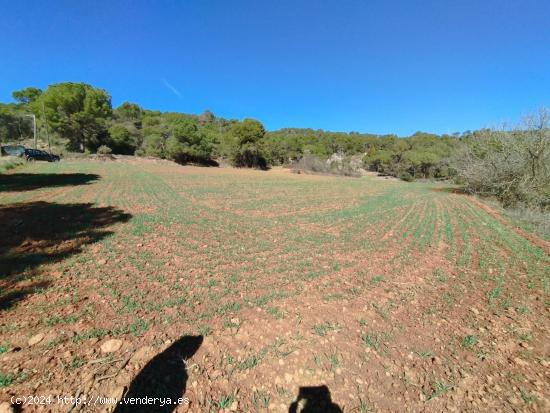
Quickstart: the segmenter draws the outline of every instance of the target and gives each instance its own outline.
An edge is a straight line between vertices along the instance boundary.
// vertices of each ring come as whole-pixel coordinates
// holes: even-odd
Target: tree
[[[386,149],[380,149],[374,151],[370,154],[366,156],[363,160],[369,167],[373,171],[384,173],[388,173],[393,156],[393,152]]]
[[[180,119],[172,124],[170,136],[166,141],[166,155],[170,158],[181,163],[195,162],[200,163],[210,163],[213,146],[212,142],[208,140],[205,134],[200,131],[195,123],[189,119]]]
[[[122,124],[115,124],[109,128],[109,133],[111,140],[109,147],[117,154],[125,154],[129,155],[133,154],[137,148],[138,144],[130,132],[127,127]]]
[[[127,102],[124,102],[113,111],[114,118],[120,121],[140,121],[142,117],[143,111],[139,105]]]
[[[28,87],[18,91],[14,91],[11,96],[19,103],[26,105],[32,103],[38,99],[42,93],[42,90],[34,87]]]
[[[165,150],[166,140],[161,134],[157,133],[153,133],[144,135],[143,146],[143,154],[156,157],[163,158],[165,157]]]
[[[204,125],[204,124],[208,124],[214,122],[216,118],[215,119],[215,115],[211,112],[212,111],[206,110],[198,117],[200,123]]]
[[[265,130],[263,126],[259,121],[251,119],[244,119],[243,122],[234,124],[231,131],[234,141],[235,146],[232,158],[233,164],[238,167],[251,167],[263,169],[267,168],[267,160],[263,151],[262,145],[262,141],[265,135]]]
[[[15,104],[0,104],[0,142],[9,142],[31,137],[33,133],[32,128],[32,119],[29,123],[29,119],[22,116]]]
[[[111,98],[105,90],[95,88],[83,83],[60,83],[49,86],[31,105],[33,112],[41,116],[42,112],[38,106],[43,104],[46,118],[52,129],[61,137],[68,140],[68,149],[82,151],[86,149],[94,151],[103,143],[107,141],[109,137],[107,132],[106,121],[112,115]]]

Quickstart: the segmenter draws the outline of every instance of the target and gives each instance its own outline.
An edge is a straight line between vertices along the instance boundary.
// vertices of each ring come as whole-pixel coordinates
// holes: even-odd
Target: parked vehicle
[[[56,155],[48,153],[48,152],[40,150],[32,149],[25,149],[23,157],[28,161],[41,161],[56,162],[60,161],[60,157]]]
[[[24,154],[26,149],[24,146],[20,145],[8,145],[4,146],[1,146],[1,154],[4,156],[10,156],[23,157]]]

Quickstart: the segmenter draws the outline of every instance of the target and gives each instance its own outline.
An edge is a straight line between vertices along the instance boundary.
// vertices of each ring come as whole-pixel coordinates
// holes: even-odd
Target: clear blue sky
[[[542,106],[550,106],[550,0],[401,0],[359,1],[287,0],[215,1],[206,0],[154,1],[0,1],[0,101],[11,101],[11,91],[32,85],[43,88],[49,84],[64,81],[82,81],[109,90],[115,106],[128,99],[150,109],[199,113],[208,108],[218,115],[230,118],[254,117],[262,121],[269,130],[290,126],[332,130],[406,134],[419,130],[445,133],[493,125],[505,121],[517,122],[521,116]]]

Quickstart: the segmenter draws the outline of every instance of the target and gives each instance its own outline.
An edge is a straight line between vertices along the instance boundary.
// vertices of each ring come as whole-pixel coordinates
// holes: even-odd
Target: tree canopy
[[[125,102],[113,109],[109,92],[84,83],[67,82],[50,85],[45,91],[32,86],[13,92],[14,103],[0,105],[0,132],[2,141],[14,141],[30,137],[32,123],[21,115],[34,113],[37,117],[40,133],[47,124],[54,138],[65,144],[68,150],[95,152],[100,146],[110,148],[114,154],[136,154],[171,159],[178,162],[212,164],[214,159],[224,159],[239,167],[265,168],[271,165],[292,164],[307,155],[323,162],[335,154],[346,157],[360,157],[365,168],[406,179],[427,178],[447,178],[454,173],[447,160],[464,136],[437,135],[421,132],[402,138],[392,135],[379,135],[354,132],[348,133],[309,129],[288,128],[267,132],[259,120],[247,119],[240,121],[218,117],[208,109],[197,115],[144,109],[135,103]]]

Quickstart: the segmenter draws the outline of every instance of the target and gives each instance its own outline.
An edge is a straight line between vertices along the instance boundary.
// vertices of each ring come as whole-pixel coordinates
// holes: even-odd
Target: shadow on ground
[[[15,173],[11,174],[0,174],[0,192],[21,191],[26,191],[41,188],[71,186],[81,185],[90,183],[100,179],[100,176],[96,174],[72,173],[64,174],[41,174],[19,173]]]
[[[149,362],[144,367],[131,383],[125,396],[125,400],[149,397],[172,402],[163,406],[158,403],[149,405],[132,405],[118,404],[113,413],[140,412],[154,412],[171,413],[178,407],[177,400],[184,397],[188,377],[186,360],[193,356],[202,344],[203,336],[183,336],[164,351],[156,356]]]
[[[61,204],[44,202],[31,202],[0,207],[0,309],[6,309],[35,289],[23,279],[21,273],[26,270],[30,270],[42,264],[60,261],[74,254],[80,253],[84,245],[96,242],[113,233],[107,228],[116,223],[129,221],[131,215],[112,207],[96,207],[88,203]]]
[[[468,195],[469,193],[465,191],[465,189],[461,187],[453,186],[446,186],[442,187],[434,187],[430,189],[435,192],[440,192],[453,194],[457,194]]]
[[[0,311],[4,310],[9,308],[27,296],[38,292],[49,287],[52,282],[45,280],[28,283],[24,287],[20,287],[15,289],[10,289],[9,283],[7,289],[9,291],[4,293],[5,288],[0,289]]]
[[[342,409],[336,404],[332,402],[330,391],[326,385],[321,386],[305,387],[299,387],[299,393],[296,399],[296,401],[291,404],[288,411],[290,413],[343,413]]]

